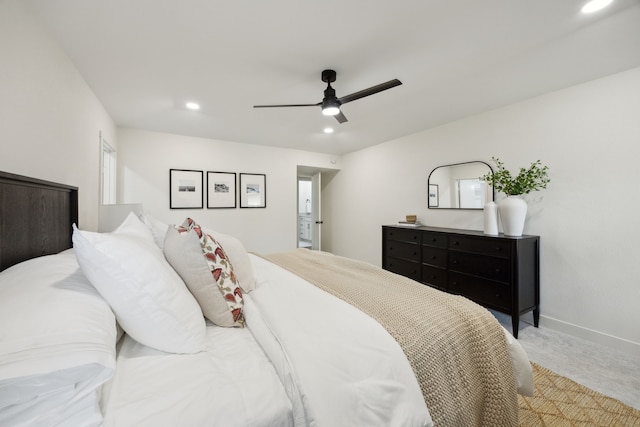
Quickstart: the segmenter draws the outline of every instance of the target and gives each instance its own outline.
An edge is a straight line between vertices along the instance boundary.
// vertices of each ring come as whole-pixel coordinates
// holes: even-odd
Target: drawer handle
[[[502,248],[501,247],[497,247],[495,248],[497,252],[501,252],[502,250]]]
[[[436,242],[438,240],[436,238],[432,238],[431,240],[432,242]]]
[[[455,246],[459,246],[459,242],[458,241],[454,241],[453,244]]]
[[[501,269],[500,268],[496,268],[495,271],[496,273],[500,273],[501,271]]]
[[[451,262],[455,265],[459,264],[458,263],[458,260],[454,260]]]

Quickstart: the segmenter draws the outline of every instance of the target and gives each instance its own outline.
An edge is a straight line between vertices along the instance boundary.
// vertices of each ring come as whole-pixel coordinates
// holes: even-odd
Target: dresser
[[[382,226],[382,267],[388,270],[449,293],[462,295],[488,308],[511,315],[513,334],[517,339],[520,315],[533,310],[534,325],[538,328],[539,318],[539,236],[524,235],[520,237],[489,236],[480,231],[430,227],[418,227]]]

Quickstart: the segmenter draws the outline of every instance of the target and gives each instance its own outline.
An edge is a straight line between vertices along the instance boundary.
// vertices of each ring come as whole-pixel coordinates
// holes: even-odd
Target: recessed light
[[[198,110],[200,109],[200,105],[194,102],[187,102],[185,107],[191,110]]]
[[[613,0],[592,0],[588,2],[582,7],[581,12],[587,14],[595,12],[600,10],[611,4]]]
[[[323,129],[324,133],[329,134],[333,133],[334,131],[334,129],[330,127],[327,127]]]

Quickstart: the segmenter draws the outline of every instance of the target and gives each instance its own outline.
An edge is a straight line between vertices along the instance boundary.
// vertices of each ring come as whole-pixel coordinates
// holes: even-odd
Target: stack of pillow
[[[169,226],[147,215],[140,218],[131,213],[113,233],[98,233],[81,230],[74,226],[73,239],[74,249],[56,255],[29,260],[0,273],[0,425],[50,425],[55,424],[100,425],[102,420],[98,404],[101,385],[114,374],[118,323],[132,338],[145,345],[170,353],[194,353],[205,350],[205,317],[218,326],[243,327],[243,292],[253,291],[255,280],[248,254],[237,238],[203,229],[190,218],[178,226]]]

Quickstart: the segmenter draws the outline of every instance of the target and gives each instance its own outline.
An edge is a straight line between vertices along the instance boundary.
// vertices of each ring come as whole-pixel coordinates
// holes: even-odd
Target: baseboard
[[[550,317],[541,315],[540,318],[539,326],[550,329],[580,338],[600,344],[610,348],[622,351],[640,357],[640,343],[638,343],[590,329],[579,326]],[[529,324],[529,320],[521,319]]]

